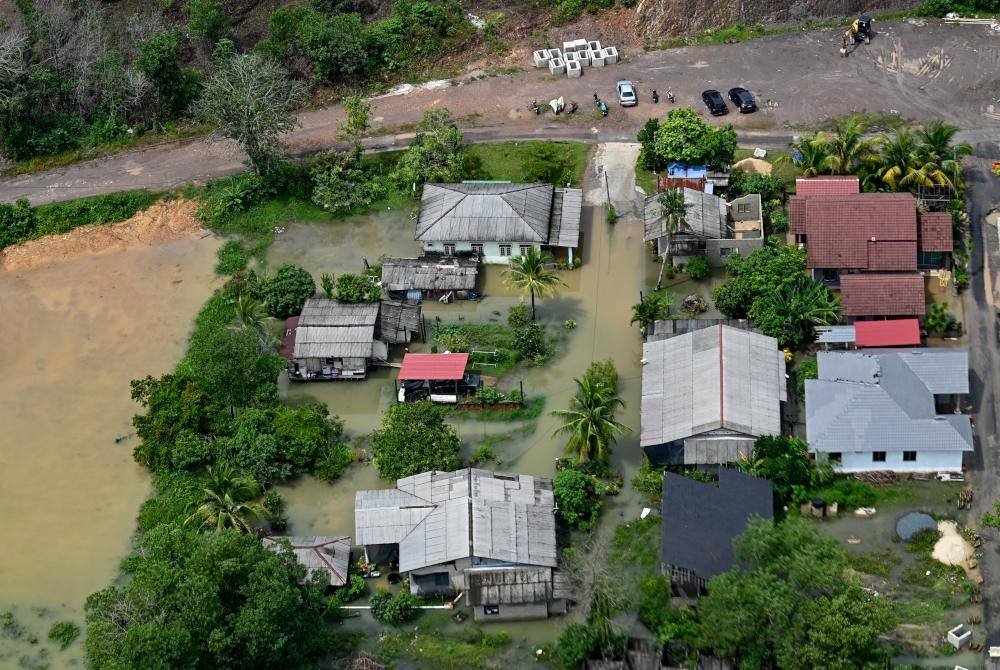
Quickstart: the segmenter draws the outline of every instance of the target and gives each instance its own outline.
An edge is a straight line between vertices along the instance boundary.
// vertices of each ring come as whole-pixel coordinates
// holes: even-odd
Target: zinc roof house
[[[521,184],[506,182],[464,182],[455,184],[426,184],[423,189],[420,214],[416,224],[415,240],[422,243],[424,251],[448,256],[468,251],[486,263],[508,263],[510,258],[520,256],[523,249],[530,247],[566,250],[568,261],[572,263],[573,251],[579,246],[582,193],[581,189],[559,188],[549,184]]]
[[[769,480],[752,476],[730,468],[720,468],[718,485],[698,481],[667,471],[664,476],[662,500],[662,565],[674,588],[695,595],[700,593],[709,579],[732,569],[736,564],[733,548],[733,540],[745,531],[749,520],[755,517],[773,519],[773,487]]]
[[[350,304],[331,299],[311,298],[306,301],[301,313],[287,335],[290,347],[289,379],[298,381],[311,380],[364,379],[370,365],[388,360],[388,345],[406,343],[417,337],[423,337],[421,306],[390,301]]]
[[[317,572],[323,574],[323,579],[333,586],[342,586],[346,584],[350,559],[351,537],[313,536],[275,536],[262,538],[263,546],[273,550],[279,550],[285,543],[289,545],[298,562],[307,569],[307,579]]]
[[[915,348],[911,349],[866,349],[862,351],[822,351],[818,353],[818,378],[805,382],[807,435],[810,451],[827,455],[835,470],[842,472],[889,471],[902,472],[961,472],[964,452],[973,451],[973,440],[969,416],[956,412],[960,398],[969,393],[968,354],[964,350],[945,348]]]
[[[420,596],[451,595],[465,591],[478,620],[496,620],[542,618],[565,610],[565,602],[555,596],[553,569],[557,566],[555,507],[551,480],[525,475],[498,473],[467,467],[453,472],[431,471],[398,480],[395,489],[357,491],[355,506],[355,524],[358,543],[363,545],[370,559],[378,562],[398,560],[399,571],[408,573],[411,593]]]
[[[423,299],[436,299],[449,294],[459,299],[466,299],[475,288],[478,271],[478,258],[447,256],[430,254],[419,258],[387,258],[383,260],[381,283],[383,289],[393,298],[419,301]]]
[[[727,325],[717,325],[644,344],[643,357],[640,444],[653,462],[674,465],[715,465],[733,462],[750,453],[756,437],[781,433],[781,403],[787,399],[784,356],[773,337]]]
[[[713,267],[723,267],[728,256],[733,253],[747,254],[763,245],[762,209],[760,196],[755,194],[742,197],[728,203],[721,197],[695,189],[684,187],[682,193],[687,207],[683,224],[671,236],[669,248],[674,264],[682,265],[695,256],[705,255]],[[661,255],[667,252],[667,221],[663,214],[658,194],[646,198],[644,208],[644,241],[656,243],[657,253]]]

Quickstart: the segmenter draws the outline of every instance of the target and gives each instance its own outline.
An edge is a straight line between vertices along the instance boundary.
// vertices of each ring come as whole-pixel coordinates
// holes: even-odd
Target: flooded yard
[[[149,476],[132,458],[133,439],[115,440],[132,432],[131,418],[137,408],[128,396],[130,379],[170,371],[182,353],[195,315],[212,291],[217,240],[188,235],[181,239],[138,248],[82,256],[43,267],[17,271],[0,271],[0,333],[5,344],[0,364],[0,497],[3,509],[4,549],[0,564],[0,611],[11,611],[39,644],[0,636],[0,667],[17,667],[22,656],[36,659],[41,647],[55,648],[46,638],[49,626],[56,620],[71,619],[81,625],[84,598],[116,579],[119,562],[127,553],[139,505],[149,494]],[[82,639],[65,652],[51,652],[47,668],[82,665]]]

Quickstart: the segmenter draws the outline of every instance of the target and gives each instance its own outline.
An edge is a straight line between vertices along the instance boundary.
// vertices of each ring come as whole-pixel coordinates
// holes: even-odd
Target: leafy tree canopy
[[[382,421],[381,427],[372,433],[371,440],[374,463],[381,477],[387,479],[397,479],[431,470],[451,471],[460,467],[461,463],[458,456],[460,443],[456,430],[444,420],[448,413],[447,408],[425,401],[413,403],[396,403],[391,406]]]
[[[599,514],[601,505],[596,492],[593,479],[586,474],[574,468],[568,467],[558,471],[553,483],[554,496],[559,509],[559,516],[569,526],[580,529],[587,530]]]
[[[274,276],[266,281],[263,292],[265,304],[270,315],[283,319],[300,313],[306,300],[314,296],[316,292],[316,285],[311,275],[303,268],[290,264],[281,265]]]
[[[408,188],[415,184],[418,188],[426,182],[455,182],[461,179],[465,168],[464,157],[461,150],[463,135],[451,118],[451,114],[446,109],[427,111],[417,128],[418,133],[400,160],[397,169],[398,180]]]
[[[705,123],[692,108],[679,108],[670,110],[664,120],[655,131],[655,153],[661,162],[681,161],[693,164],[706,164],[717,167],[728,166],[732,161],[737,145],[735,132],[730,124],[716,129]]]

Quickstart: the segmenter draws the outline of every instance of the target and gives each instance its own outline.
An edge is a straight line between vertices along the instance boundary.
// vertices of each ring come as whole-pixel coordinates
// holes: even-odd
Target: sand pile
[[[933,548],[932,557],[942,563],[949,565],[961,565],[973,555],[973,548],[961,535],[958,531],[956,521],[940,521],[937,526],[942,535]]]
[[[206,231],[196,217],[197,203],[192,200],[179,199],[157,202],[146,210],[121,223],[83,226],[64,234],[49,236],[10,247],[0,253],[0,270],[13,271],[26,270],[62,262],[79,256],[110,251],[116,251],[201,235]]]
[[[764,160],[750,157],[748,157],[735,163],[732,167],[748,173],[765,174],[770,174],[773,168],[772,164]]]

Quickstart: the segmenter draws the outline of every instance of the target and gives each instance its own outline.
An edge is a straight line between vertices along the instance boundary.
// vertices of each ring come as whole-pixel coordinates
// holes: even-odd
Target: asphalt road
[[[754,92],[762,108],[756,115],[731,115],[713,123],[732,122],[745,145],[783,148],[800,127],[828,117],[860,111],[894,113],[917,120],[941,117],[968,129],[1000,129],[1000,43],[986,26],[914,25],[904,22],[877,26],[878,32],[872,44],[860,46],[849,58],[839,58],[840,30],[797,33],[736,44],[625,54],[623,62],[603,68],[589,68],[580,79],[549,76],[545,70],[532,69],[512,75],[469,77],[374,100],[374,136],[368,143],[373,149],[400,148],[413,138],[409,128],[429,109],[449,108],[471,141],[562,138],[595,141],[631,141],[646,118],[666,112],[665,90],[672,88],[679,104],[701,108],[700,92],[709,87],[724,91],[738,84]],[[235,174],[244,169],[240,152],[230,142],[200,138],[129,151],[59,169],[0,181],[0,201],[9,202],[22,197],[36,204],[136,188],[166,190],[188,183]],[[335,106],[300,114],[301,127],[285,138],[293,155],[304,155],[334,147],[343,109]],[[543,101],[560,96],[580,102],[580,111],[572,117],[535,116],[527,107],[532,98]],[[640,93],[640,106],[626,110],[614,104],[616,79],[631,78]],[[596,91],[612,106],[607,119],[593,114],[592,93]],[[663,98],[656,107],[648,99],[650,88],[658,88]]]
[[[974,410],[976,450],[973,455],[970,477],[974,492],[973,515],[978,519],[1000,496],[1000,456],[998,452],[997,421],[1000,414],[1000,351],[997,309],[1000,304],[997,275],[1000,265],[1000,240],[995,226],[985,224],[986,215],[1000,206],[1000,181],[989,173],[990,158],[976,157],[969,161],[967,169],[968,188],[967,197],[974,244],[970,268],[970,291],[966,297],[965,324],[966,334],[965,343],[970,353],[972,396]],[[1000,645],[1000,535],[995,531],[984,531],[983,555],[980,565],[984,579],[983,591],[985,616],[984,623],[988,632],[988,645]]]

